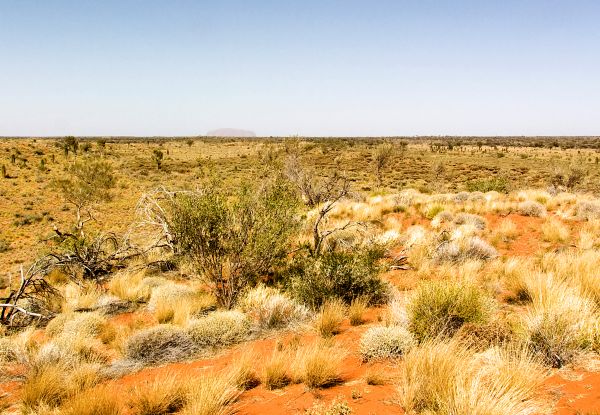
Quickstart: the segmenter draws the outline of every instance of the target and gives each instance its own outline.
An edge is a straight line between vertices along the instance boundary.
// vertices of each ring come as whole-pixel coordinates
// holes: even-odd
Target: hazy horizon
[[[0,1],[0,136],[197,136],[218,128],[236,128],[254,131],[259,136],[591,136],[600,135],[600,25],[600,3],[592,1],[387,1],[371,2],[351,1],[286,2],[118,1],[91,2],[69,1]]]

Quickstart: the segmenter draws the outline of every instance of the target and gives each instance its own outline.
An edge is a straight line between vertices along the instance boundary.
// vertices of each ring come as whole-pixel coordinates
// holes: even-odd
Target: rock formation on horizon
[[[256,134],[252,131],[240,129],[228,128],[220,128],[222,129],[217,129],[207,132],[206,136],[219,137],[256,137]]]

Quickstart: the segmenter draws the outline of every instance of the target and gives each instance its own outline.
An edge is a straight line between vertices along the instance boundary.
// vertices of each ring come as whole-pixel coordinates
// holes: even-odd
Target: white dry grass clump
[[[147,329],[138,332],[129,338],[125,346],[124,354],[126,358],[139,362],[146,365],[165,363],[185,360],[193,356],[197,349],[191,336],[184,330],[171,325],[164,324]]]
[[[100,333],[107,323],[106,317],[94,312],[87,312],[85,313],[66,313],[60,314],[50,321],[46,328],[46,334],[52,337],[61,335],[70,336],[80,336],[95,337]]]
[[[191,287],[184,285],[170,283],[161,285],[153,289],[148,304],[148,310],[152,312],[156,310],[161,304],[166,304],[175,305],[185,299],[193,299],[197,294],[197,290]]]
[[[190,322],[187,328],[187,332],[196,346],[202,349],[224,347],[243,341],[249,336],[251,327],[250,320],[244,313],[234,310],[229,311],[216,311],[202,318]]]
[[[524,348],[502,349],[492,349],[484,354],[479,354],[454,339],[443,341],[435,340],[427,342],[413,349],[405,356],[399,380],[399,393],[401,405],[407,413],[453,415],[451,414],[520,415],[530,415],[542,412],[545,406],[535,398],[547,373]]]
[[[484,192],[476,191],[475,192],[471,192],[469,195],[469,201],[475,202],[479,202],[484,201],[486,200]]]
[[[452,198],[453,201],[457,203],[461,203],[466,201],[468,200],[470,195],[469,192],[463,191],[458,193]]]
[[[575,213],[577,217],[583,220],[589,220],[587,221],[593,220],[600,219],[600,202],[594,201],[584,201],[578,202],[575,206]]]
[[[432,219],[431,223],[431,227],[434,229],[438,229],[443,226],[443,225],[448,224],[454,220],[454,217],[452,213],[448,211],[443,211],[439,213]]]
[[[476,236],[469,236],[465,237],[461,237],[457,239],[443,242],[435,248],[432,254],[432,259],[435,263],[440,264],[448,262],[453,263],[459,263],[472,260],[486,261],[498,257],[496,249],[480,238]]]
[[[486,220],[482,217],[474,214],[466,213],[460,213],[455,216],[454,221],[455,225],[470,225],[474,227],[479,230],[484,230],[487,225]]]
[[[415,345],[415,340],[411,333],[405,327],[397,326],[385,326],[369,328],[363,335],[360,341],[359,351],[363,361],[379,360],[399,357],[404,354]]]
[[[405,189],[398,194],[395,198],[394,202],[395,202],[396,206],[403,206],[408,207],[412,206],[415,201],[419,198],[420,194],[417,190],[413,189]]]
[[[260,329],[266,330],[271,329],[278,329],[297,325],[303,322],[307,319],[309,314],[308,309],[277,289],[266,287],[261,285],[247,292],[239,302],[238,307],[254,321]]]
[[[415,225],[408,228],[406,232],[406,236],[405,246],[410,247],[414,245],[420,244],[424,242],[427,236],[427,231],[423,226]]]
[[[525,216],[537,217],[541,217],[546,215],[546,208],[541,203],[533,201],[525,201],[517,204],[517,212],[522,215]]]

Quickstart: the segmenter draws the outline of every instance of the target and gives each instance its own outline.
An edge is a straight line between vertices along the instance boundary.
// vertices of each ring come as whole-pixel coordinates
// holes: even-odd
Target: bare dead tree
[[[34,262],[25,272],[21,266],[19,277],[20,280],[18,288],[14,289],[10,288],[7,296],[3,298],[0,304],[0,323],[10,327],[26,326],[34,322],[39,322],[50,319],[53,315],[52,308],[53,301],[60,297],[60,293],[51,286],[46,280],[46,276],[51,268],[51,261],[47,258],[43,258]]]
[[[144,252],[131,244],[128,236],[120,237],[113,233],[106,233],[93,236],[68,233],[64,233],[55,228],[56,238],[59,247],[48,255],[53,267],[60,267],[67,271],[72,279],[77,280],[81,277],[85,280],[93,280],[100,281],[105,276],[125,266],[125,262],[143,254]]]
[[[295,186],[301,195],[304,202],[309,208],[313,208],[327,201],[338,200],[348,194],[348,181],[346,177],[336,171],[331,175],[320,179],[314,170],[310,170],[303,166],[297,154],[291,154],[287,160],[285,166],[284,174]],[[343,195],[339,196],[340,189],[345,189]]]

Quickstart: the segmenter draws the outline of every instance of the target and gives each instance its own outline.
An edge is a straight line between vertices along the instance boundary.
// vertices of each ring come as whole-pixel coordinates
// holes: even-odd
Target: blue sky
[[[178,1],[126,0],[114,1],[0,0],[0,135],[198,135],[215,128],[228,127],[250,129],[261,135],[550,135],[599,135],[600,129],[600,1],[471,1],[387,0],[293,1]]]

